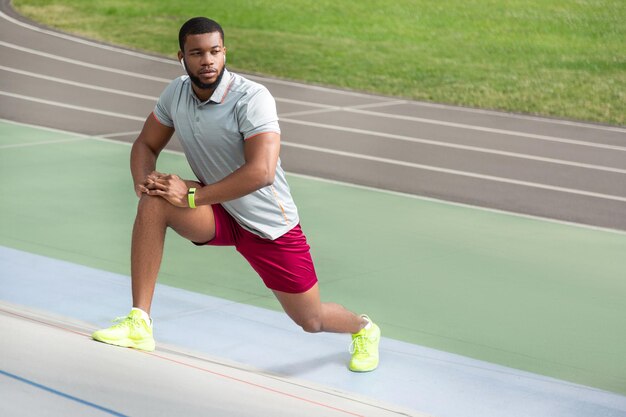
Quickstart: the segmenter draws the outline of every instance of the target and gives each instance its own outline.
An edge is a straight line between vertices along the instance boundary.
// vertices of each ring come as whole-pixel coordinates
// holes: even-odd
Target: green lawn
[[[177,50],[177,33],[180,26],[189,16],[206,15],[220,22],[226,30],[226,44],[229,48],[229,66],[236,70],[415,99],[625,125],[626,121],[626,4],[623,0],[511,0],[507,1],[449,0],[440,1],[406,0],[316,1],[294,0],[278,2],[268,0],[216,2],[189,0],[184,2],[133,0],[111,0],[96,2],[84,0],[13,0],[15,7],[26,16],[63,30],[173,57]]]

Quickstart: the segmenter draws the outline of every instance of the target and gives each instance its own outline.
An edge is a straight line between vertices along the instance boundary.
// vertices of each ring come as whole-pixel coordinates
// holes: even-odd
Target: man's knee
[[[150,196],[146,194],[143,194],[140,199],[138,204],[137,211],[137,218],[144,218],[149,219],[152,221],[159,221],[159,219],[167,222],[167,207],[169,203],[164,199],[158,196]]]
[[[138,209],[137,209],[139,213],[146,211],[152,211],[150,212],[159,211],[164,211],[166,208],[167,201],[161,197],[157,196],[151,196],[146,194],[142,194],[139,201],[138,205]]]
[[[315,316],[314,317],[310,317],[297,321],[297,324],[301,326],[304,331],[310,333],[317,333],[323,331],[323,322],[321,317]]]

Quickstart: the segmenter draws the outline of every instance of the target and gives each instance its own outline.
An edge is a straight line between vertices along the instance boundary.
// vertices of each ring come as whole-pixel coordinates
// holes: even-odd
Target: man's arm
[[[245,141],[244,148],[245,164],[228,176],[216,183],[205,186],[196,192],[196,203],[201,205],[218,203],[235,199],[251,193],[261,188],[273,184],[280,151],[280,134],[272,132],[257,135]]]
[[[195,201],[196,205],[205,205],[219,203],[235,199],[244,196],[273,183],[280,150],[280,134],[272,132],[259,134],[246,140],[244,146],[245,163],[234,172],[218,182],[200,187],[196,190]],[[187,195],[188,184],[175,175],[150,175],[148,179],[147,194],[161,196],[177,207],[188,207]]]
[[[160,124],[152,112],[147,118],[141,132],[132,147],[131,154],[131,172],[133,179],[135,190],[138,197],[147,192],[148,178],[150,174],[155,172],[157,158],[161,151],[169,141],[174,132],[173,128]]]

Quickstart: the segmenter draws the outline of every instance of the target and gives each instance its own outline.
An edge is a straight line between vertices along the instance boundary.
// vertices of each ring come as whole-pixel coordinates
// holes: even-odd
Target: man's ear
[[[185,72],[187,71],[186,68],[184,61],[183,53],[180,50],[178,53],[178,58],[180,62],[181,65],[185,71]]]

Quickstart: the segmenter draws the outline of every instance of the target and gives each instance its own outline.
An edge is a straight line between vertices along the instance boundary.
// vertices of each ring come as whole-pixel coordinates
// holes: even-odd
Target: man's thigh
[[[194,242],[207,242],[211,240],[215,237],[215,222],[212,208],[209,204],[205,206],[199,206],[195,209],[187,208],[182,208],[171,206],[174,210],[172,215],[168,222],[168,226],[184,238]]]

